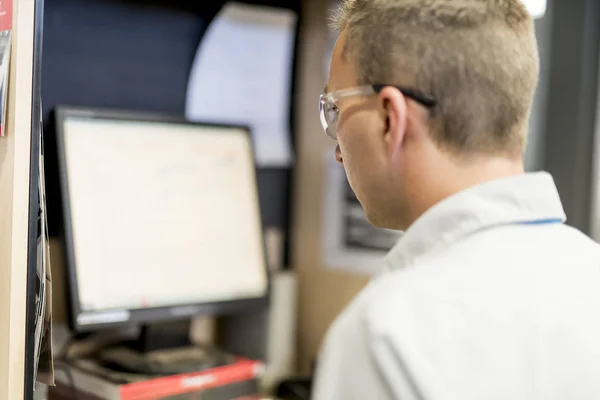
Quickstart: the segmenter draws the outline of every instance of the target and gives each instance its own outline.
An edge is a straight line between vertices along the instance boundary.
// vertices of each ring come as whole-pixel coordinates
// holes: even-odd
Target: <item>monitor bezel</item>
[[[68,118],[86,118],[131,121],[172,123],[170,124],[226,128],[233,128],[237,131],[244,130],[250,137],[252,157],[255,161],[255,151],[249,126],[236,124],[205,121],[190,121],[175,115],[132,110],[123,110],[60,105],[55,108],[56,147],[58,162],[58,174],[60,185],[63,227],[63,242],[68,290],[67,296],[70,328],[77,333],[85,333],[105,329],[148,324],[189,318],[205,315],[228,315],[265,308],[269,303],[272,289],[271,273],[268,264],[264,234],[264,227],[260,210],[259,216],[263,248],[264,267],[267,280],[267,287],[264,295],[250,298],[204,303],[193,303],[138,309],[120,309],[115,311],[128,312],[128,320],[112,322],[81,324],[77,320],[82,313],[79,297],[72,222],[66,158],[64,123]],[[255,181],[257,181],[256,162],[253,171]],[[256,199],[260,207],[260,202],[257,184]],[[110,310],[98,313],[110,313]]]

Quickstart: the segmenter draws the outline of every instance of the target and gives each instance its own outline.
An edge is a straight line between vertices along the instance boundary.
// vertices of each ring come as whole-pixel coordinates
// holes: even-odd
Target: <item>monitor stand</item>
[[[154,351],[172,349],[192,346],[189,336],[190,328],[190,320],[182,320],[184,321],[162,322],[151,324],[146,324],[142,326],[140,334],[137,340],[127,342],[128,347],[134,350],[144,353],[149,353]]]
[[[156,376],[172,375],[196,372],[236,362],[234,357],[211,346],[197,345],[192,344],[189,338],[190,320],[185,321],[165,322],[146,325],[142,327],[141,332],[137,340],[125,342],[118,346],[105,349],[99,352],[99,359],[107,367],[118,371]]]

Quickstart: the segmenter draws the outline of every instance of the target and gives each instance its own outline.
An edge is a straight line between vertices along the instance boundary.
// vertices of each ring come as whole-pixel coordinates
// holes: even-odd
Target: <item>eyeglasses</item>
[[[406,97],[410,98],[428,108],[432,108],[438,103],[432,96],[410,89],[399,86],[391,85],[376,84],[374,85],[369,85],[353,88],[349,88],[323,94],[320,96],[319,105],[320,116],[321,122],[326,134],[333,140],[337,140],[337,123],[339,115],[339,110],[336,104],[340,99],[356,96],[367,96],[377,94],[386,87],[390,86],[394,87],[403,93]]]

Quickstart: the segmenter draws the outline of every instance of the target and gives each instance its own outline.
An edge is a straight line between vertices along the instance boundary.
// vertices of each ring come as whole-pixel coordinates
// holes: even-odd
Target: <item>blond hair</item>
[[[436,98],[438,103],[431,113],[431,131],[434,138],[441,146],[463,154],[484,153],[521,155],[524,149],[529,116],[539,72],[539,60],[532,18],[519,0],[345,0],[335,14],[332,25],[339,31],[347,31],[344,57],[350,57],[357,67],[359,84],[393,84],[413,87]]]

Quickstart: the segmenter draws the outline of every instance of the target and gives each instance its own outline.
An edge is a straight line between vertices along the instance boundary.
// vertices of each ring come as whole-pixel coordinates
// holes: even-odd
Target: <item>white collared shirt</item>
[[[414,223],[386,258],[384,269],[354,300],[333,324],[322,347],[313,394],[313,400],[369,400],[388,399],[413,400],[600,400],[600,246],[578,231],[563,224],[565,215],[552,177],[545,173],[534,173],[490,182],[465,190],[438,203]]]

